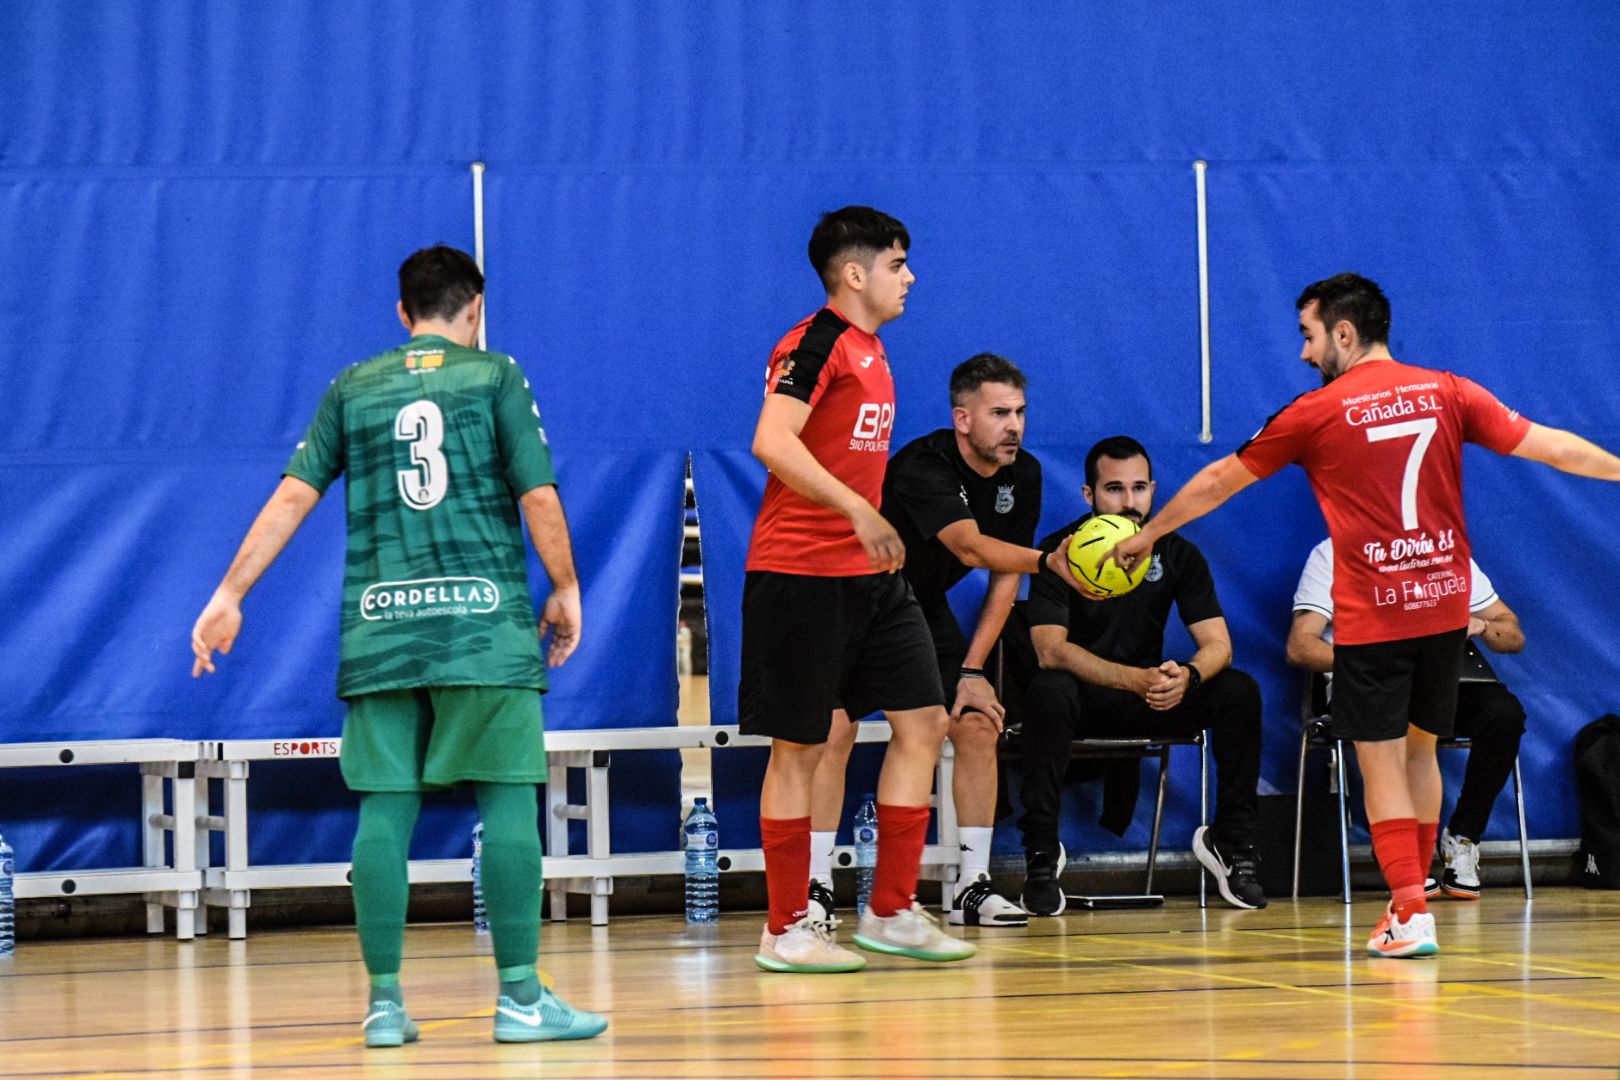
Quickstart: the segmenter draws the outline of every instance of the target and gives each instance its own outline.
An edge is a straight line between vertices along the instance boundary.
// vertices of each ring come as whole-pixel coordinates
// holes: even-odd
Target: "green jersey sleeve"
[[[342,376],[340,375],[328,388],[312,421],[283,474],[305,481],[322,493],[344,470]]]
[[[556,483],[540,413],[528,382],[514,360],[508,356],[501,369],[494,408],[497,447],[504,478],[515,498],[535,488]]]

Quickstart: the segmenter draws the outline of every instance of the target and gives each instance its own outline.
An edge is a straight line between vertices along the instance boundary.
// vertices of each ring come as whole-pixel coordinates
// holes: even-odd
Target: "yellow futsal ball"
[[[1092,516],[1074,534],[1069,545],[1067,555],[1069,566],[1074,575],[1102,596],[1115,597],[1129,592],[1143,580],[1151,560],[1140,560],[1130,574],[1111,561],[1103,564],[1103,558],[1115,545],[1140,531],[1140,525],[1121,515],[1105,515]]]

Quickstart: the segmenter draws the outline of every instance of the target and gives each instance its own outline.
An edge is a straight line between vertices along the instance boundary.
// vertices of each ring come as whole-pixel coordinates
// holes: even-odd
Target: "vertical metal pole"
[[[1201,355],[1201,427],[1199,437],[1200,443],[1207,444],[1213,441],[1211,413],[1211,348],[1209,318],[1209,287],[1208,250],[1206,161],[1200,159],[1193,163],[1196,183]]]
[[[484,210],[483,180],[485,169],[484,162],[476,161],[470,165],[473,183],[473,206],[475,241],[475,260],[481,273],[485,271]],[[487,293],[486,291],[485,306],[478,330],[478,346],[480,350],[487,350]]]

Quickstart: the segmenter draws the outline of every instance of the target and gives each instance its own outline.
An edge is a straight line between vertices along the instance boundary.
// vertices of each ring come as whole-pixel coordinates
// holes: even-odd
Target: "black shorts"
[[[1406,737],[1409,724],[1442,738],[1452,733],[1456,714],[1458,684],[1466,639],[1466,629],[1421,637],[1361,645],[1335,645],[1331,714],[1333,731],[1338,738],[1363,741],[1383,741]]]
[[[782,739],[807,745],[826,742],[834,709],[843,707],[854,720],[880,709],[895,711],[941,706],[944,699],[930,630],[905,578],[898,573],[826,578],[755,570],[745,575],[739,715],[741,733]]]

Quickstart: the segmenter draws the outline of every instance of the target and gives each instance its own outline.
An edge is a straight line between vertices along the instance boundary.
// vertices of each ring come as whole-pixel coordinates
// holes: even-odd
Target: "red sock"
[[[1392,906],[1397,919],[1405,921],[1413,914],[1427,912],[1424,894],[1424,869],[1420,860],[1418,844],[1418,824],[1413,817],[1372,822],[1371,830],[1374,852],[1392,894]]]
[[[1436,845],[1439,829],[1438,821],[1428,823],[1418,822],[1417,827],[1417,838],[1418,856],[1421,870],[1426,878],[1434,862]]]
[[[930,806],[896,806],[879,803],[877,807],[879,834],[878,853],[870,904],[873,913],[880,917],[887,917],[909,906],[913,901],[930,813]]]
[[[772,819],[761,816],[760,825],[769,907],[767,927],[771,934],[780,934],[789,926],[806,916],[808,908],[808,880],[810,861],[810,818]]]

